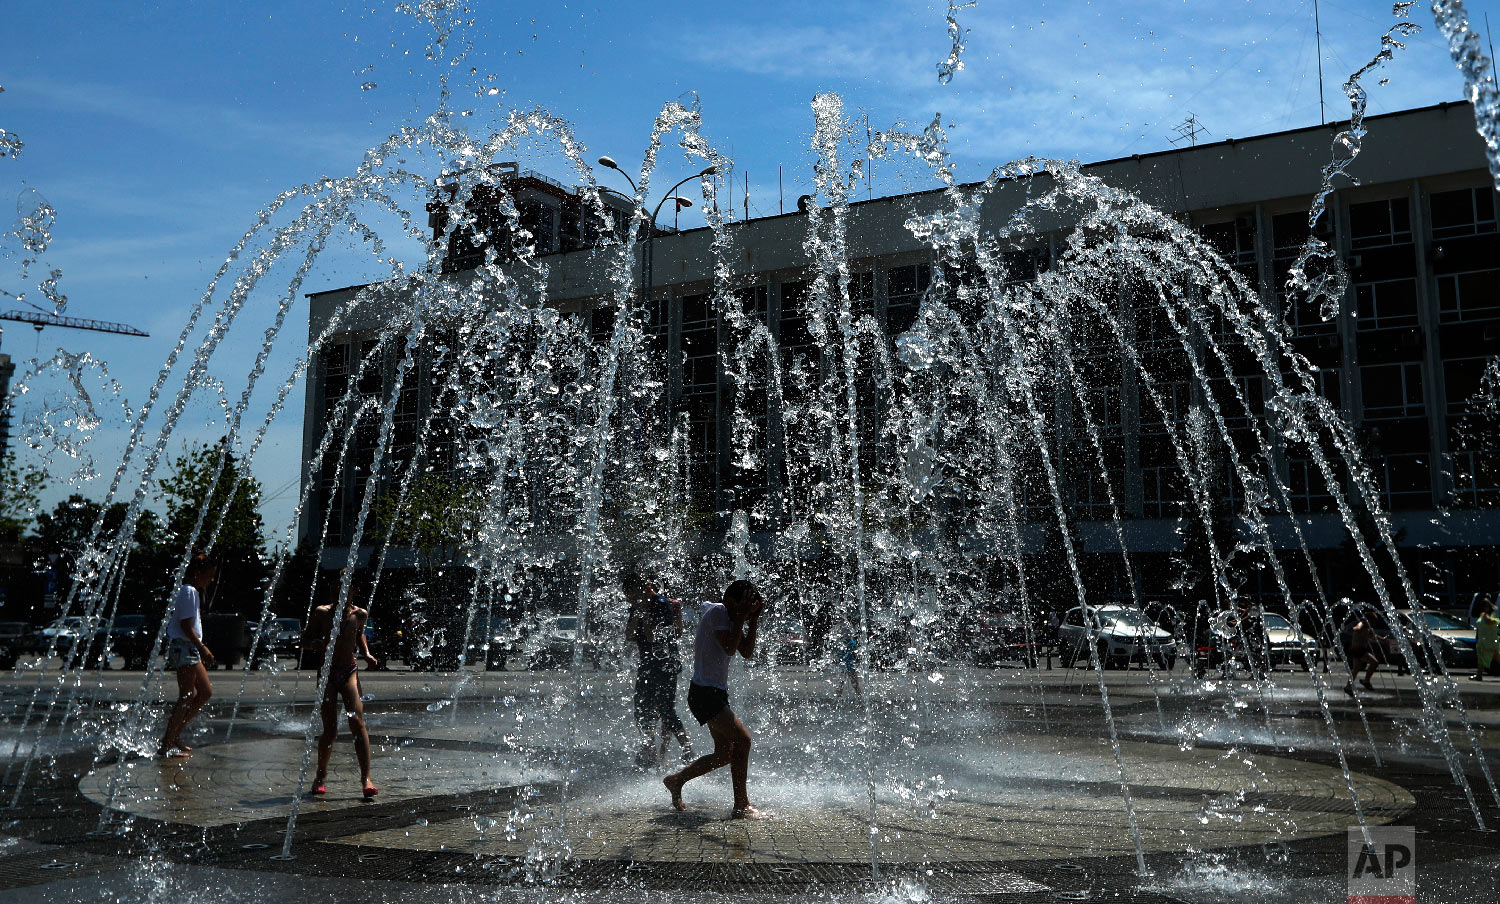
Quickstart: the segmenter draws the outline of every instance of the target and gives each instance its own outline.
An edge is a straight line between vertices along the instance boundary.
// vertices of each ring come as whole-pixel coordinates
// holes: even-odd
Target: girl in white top
[[[725,765],[730,765],[734,797],[732,815],[736,818],[757,818],[765,815],[750,804],[747,791],[748,762],[751,740],[748,730],[728,706],[728,676],[730,662],[736,652],[748,660],[753,657],[760,616],[765,601],[751,581],[737,580],[726,589],[722,602],[704,604],[695,637],[694,671],[688,694],[689,710],[699,723],[708,725],[715,745],[713,751],[663,779],[676,809],[686,810],[681,788],[689,781]]]
[[[158,756],[169,758],[191,757],[192,749],[180,740],[180,734],[186,725],[211,698],[212,690],[207,670],[214,662],[214,657],[202,639],[201,602],[202,593],[216,578],[217,565],[205,555],[195,552],[186,572],[186,582],[177,594],[168,626],[169,644],[166,668],[176,672],[179,691],[158,750]]]

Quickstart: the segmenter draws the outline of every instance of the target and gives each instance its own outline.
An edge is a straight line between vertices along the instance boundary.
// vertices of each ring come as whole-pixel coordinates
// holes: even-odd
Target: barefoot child
[[[371,778],[371,752],[357,672],[357,659],[362,659],[372,668],[378,664],[370,651],[364,629],[369,612],[353,603],[352,599],[345,602],[321,708],[322,732],[318,739],[317,773],[311,793],[321,796],[326,793],[326,777],[333,743],[337,735],[338,706],[342,703],[350,725],[365,798],[372,798],[379,792]],[[336,611],[338,577],[332,583],[334,590],[327,602],[314,609],[304,636],[304,646],[322,667]]]
[[[732,816],[736,818],[756,818],[764,815],[750,803],[746,787],[751,737],[745,726],[729,707],[728,682],[729,667],[736,652],[748,660],[753,657],[760,616],[765,601],[750,581],[737,580],[725,591],[722,602],[704,604],[695,637],[694,667],[687,699],[690,712],[699,723],[708,725],[714,744],[713,751],[663,779],[676,809],[685,810],[681,789],[689,781],[726,765],[730,765],[734,796]]]

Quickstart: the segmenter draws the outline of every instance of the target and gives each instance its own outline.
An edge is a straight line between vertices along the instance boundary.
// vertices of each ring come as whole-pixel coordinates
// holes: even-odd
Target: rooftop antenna
[[[1496,60],[1495,55],[1492,32],[1490,28],[1488,17],[1488,13],[1486,10],[1485,17],[1485,21],[1487,41],[1489,42],[1490,55],[1492,62]]]
[[[1175,145],[1185,141],[1189,142],[1190,146],[1195,146],[1198,135],[1211,133],[1191,111],[1186,118],[1174,127],[1174,131],[1177,137],[1168,139]]]
[[[782,165],[778,164],[778,214],[784,214],[784,191],[782,171]]]
[[[874,198],[874,154],[870,154],[870,146],[874,141],[874,135],[870,131],[870,112],[865,111],[864,118],[864,195],[866,200]]]
[[[748,210],[748,168],[744,173],[744,220],[749,221]]]
[[[1322,67],[1321,38],[1319,8],[1318,0],[1314,0],[1315,30],[1319,84],[1320,116],[1320,124],[1326,124],[1326,105],[1324,97],[1324,83]]]

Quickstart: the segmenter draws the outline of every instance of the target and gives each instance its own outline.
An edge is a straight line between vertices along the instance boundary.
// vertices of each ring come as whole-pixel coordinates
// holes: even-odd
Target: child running
[[[750,804],[747,791],[747,778],[751,736],[742,722],[729,707],[728,678],[730,665],[736,652],[747,660],[753,657],[764,599],[753,584],[745,580],[736,580],[726,589],[721,603],[704,603],[695,636],[694,667],[687,699],[689,710],[697,721],[708,726],[714,743],[714,750],[663,779],[675,809],[686,810],[681,788],[689,781],[726,765],[730,765],[734,797],[732,813],[733,818],[762,818],[765,814]]]

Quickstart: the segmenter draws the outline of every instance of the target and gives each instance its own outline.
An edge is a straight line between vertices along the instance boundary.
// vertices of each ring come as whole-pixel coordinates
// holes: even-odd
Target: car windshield
[[[1428,611],[1422,614],[1428,628],[1432,630],[1467,630],[1469,626],[1451,616],[1441,613]]]
[[[145,622],[145,616],[141,615],[124,615],[116,617],[114,623],[116,627],[135,628],[142,626]]]
[[[577,618],[573,616],[558,617],[555,621],[555,626],[556,630],[569,631],[577,629]]]
[[[1268,613],[1263,616],[1263,621],[1266,628],[1273,629],[1289,630],[1291,626],[1288,620],[1282,616]]]
[[[274,622],[279,630],[290,631],[296,631],[300,630],[300,620],[293,618],[279,618]]]
[[[1154,623],[1139,612],[1132,610],[1108,610],[1100,613],[1101,619],[1116,625],[1131,627],[1154,627]]]

